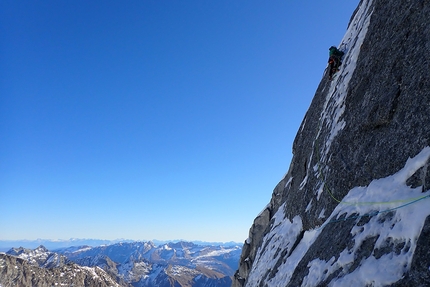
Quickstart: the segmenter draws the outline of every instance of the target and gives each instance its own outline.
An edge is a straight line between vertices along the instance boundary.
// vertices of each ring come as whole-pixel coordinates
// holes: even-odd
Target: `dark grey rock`
[[[263,242],[265,236],[272,236],[274,214],[283,206],[286,218],[291,219],[298,215],[302,220],[302,232],[318,228],[326,219],[320,214],[331,214],[339,203],[325,193],[317,198],[318,191],[323,185],[338,199],[343,198],[353,187],[369,185],[372,180],[384,178],[395,173],[404,167],[406,161],[416,155],[425,147],[430,145],[430,2],[426,0],[376,0],[370,1],[362,0],[353,15],[349,25],[362,25],[354,21],[358,8],[370,5],[366,16],[370,17],[369,27],[361,46],[357,48],[357,39],[352,39],[348,50],[359,49],[359,57],[350,81],[344,103],[344,112],[339,120],[345,123],[342,130],[332,139],[329,120],[320,117],[325,112],[330,112],[331,117],[335,116],[334,102],[338,99],[327,99],[331,84],[325,75],[320,84],[293,143],[293,158],[287,175],[275,188],[271,201],[266,210],[270,217],[263,220],[257,218],[250,230],[250,238],[243,247],[240,265],[232,285],[237,287],[246,285],[257,252],[267,249]],[[376,236],[365,239],[354,253],[352,263],[327,277],[319,286],[326,286],[335,278],[339,278],[354,271],[362,260],[372,255],[378,258],[388,253],[413,252],[412,264],[404,273],[403,278],[392,286],[430,286],[430,236],[430,218],[427,218],[414,250],[410,250],[411,242],[385,242],[383,247],[375,248]],[[365,225],[373,216],[352,220],[347,220],[325,227],[307,251],[295,269],[290,281],[284,282],[282,286],[300,286],[309,272],[308,263],[317,258],[327,261],[338,259],[342,251],[353,247],[351,231],[354,226]],[[422,186],[423,191],[429,190],[430,174],[427,163],[408,179],[407,184],[413,187]],[[291,253],[286,247],[275,254],[281,254],[274,270],[269,270],[260,280],[259,286],[270,286],[269,281],[278,273],[278,267],[287,260]],[[340,86],[344,79],[340,78],[337,82]],[[300,235],[296,240],[301,241]]]

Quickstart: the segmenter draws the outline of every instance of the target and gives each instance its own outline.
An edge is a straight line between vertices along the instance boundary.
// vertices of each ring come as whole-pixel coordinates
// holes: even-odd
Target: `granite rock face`
[[[325,73],[293,143],[293,158],[287,175],[274,189],[271,201],[254,222],[243,248],[239,267],[232,286],[430,286],[430,172],[429,166],[430,125],[430,2],[426,0],[361,0],[353,15],[339,47],[346,52],[341,69],[332,82]]]

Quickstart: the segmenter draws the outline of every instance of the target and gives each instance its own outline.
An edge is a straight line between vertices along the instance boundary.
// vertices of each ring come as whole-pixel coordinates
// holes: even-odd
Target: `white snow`
[[[81,266],[81,268],[87,270],[89,274],[91,274],[93,278],[99,278],[98,274],[95,272],[95,268],[99,268],[97,267],[93,267]]]
[[[311,199],[307,206],[305,210],[305,212],[309,212],[309,211],[312,207],[312,205],[313,199]]]
[[[319,218],[325,218],[325,208],[323,208],[320,213],[318,217]]]
[[[171,246],[170,248],[166,243],[164,246],[163,244],[163,249],[168,250],[172,250]]]
[[[320,234],[320,230],[311,230],[305,232],[302,239],[296,248],[293,252],[287,259],[285,263],[279,267],[279,270],[275,277],[269,281],[269,286],[277,286],[281,287],[285,286],[285,282],[291,281],[290,280],[296,267],[315,240]]]
[[[302,190],[305,186],[307,184],[308,176],[307,174],[301,183],[299,187],[299,190]]]
[[[184,266],[177,265],[173,265],[169,267],[171,268],[166,269],[170,276],[177,276],[179,277],[183,275],[190,275],[195,276],[199,275],[199,272],[194,269],[189,268]]]
[[[316,281],[313,279],[317,278],[319,279],[322,276],[320,275],[324,275],[324,279],[326,278],[328,273],[332,273],[330,272],[326,272],[326,270],[330,270],[335,260],[335,259],[334,255],[328,262],[318,259],[313,260],[311,264],[307,267],[310,267],[308,276],[305,277],[302,284],[304,286],[315,286],[317,285],[319,281],[314,282]]]
[[[219,256],[225,254],[231,253],[232,251],[240,249],[241,248],[237,246],[235,247],[229,248],[225,248],[221,247],[220,249],[216,250],[212,250],[205,254],[200,255],[191,260],[193,263],[193,261],[197,261],[203,258],[208,257],[214,257]]]
[[[82,247],[84,248],[76,247],[80,249],[73,250],[71,253],[75,253],[84,252],[89,250],[93,248],[94,247],[86,246],[88,247]]]
[[[267,234],[263,239],[262,245],[267,247],[263,250],[260,248],[256,256],[252,269],[248,278],[248,282],[246,286],[259,286],[261,280],[263,280],[267,270],[273,270],[276,263],[281,256],[281,250],[285,249],[290,250],[302,230],[302,219],[298,216],[293,218],[292,222],[285,217],[284,209],[285,205],[282,205],[274,215],[274,223],[270,233]]]
[[[284,188],[288,186],[292,181],[293,177],[290,177],[286,184],[285,184]],[[284,177],[285,179],[286,174]]]
[[[324,185],[322,182],[317,190],[316,189],[317,200],[319,200],[322,193],[323,193],[324,189]]]

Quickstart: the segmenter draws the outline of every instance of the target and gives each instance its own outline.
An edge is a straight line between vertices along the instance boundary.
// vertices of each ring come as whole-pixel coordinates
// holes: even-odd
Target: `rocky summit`
[[[24,259],[10,255],[0,253],[0,286],[9,287],[22,287],[35,286],[40,287],[63,286],[82,286],[105,287],[115,287],[126,286],[124,285],[120,285],[111,277],[99,267],[85,267],[70,263],[54,268],[44,268],[36,266]]]
[[[233,286],[415,286],[430,286],[430,164],[430,2],[426,0],[361,0],[352,17],[338,48],[345,52],[340,69],[332,81],[324,74],[294,141],[292,162],[284,179],[274,189],[271,201],[255,219],[242,250],[239,268],[234,277]]]
[[[12,255],[21,259],[25,260],[32,265],[44,268],[48,268],[61,267],[68,263],[72,263],[64,256],[53,252],[51,252],[42,245],[32,250],[23,247],[17,248],[13,248],[8,251],[7,254]]]

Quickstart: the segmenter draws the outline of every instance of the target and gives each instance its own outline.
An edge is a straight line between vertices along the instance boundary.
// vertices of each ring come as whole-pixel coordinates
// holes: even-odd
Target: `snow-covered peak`
[[[34,249],[28,249],[20,247],[21,248],[13,248],[8,251],[7,254],[23,259],[35,266],[47,268],[59,267],[64,265],[68,263],[68,259],[64,256],[54,252],[51,252],[43,246],[41,245]]]

